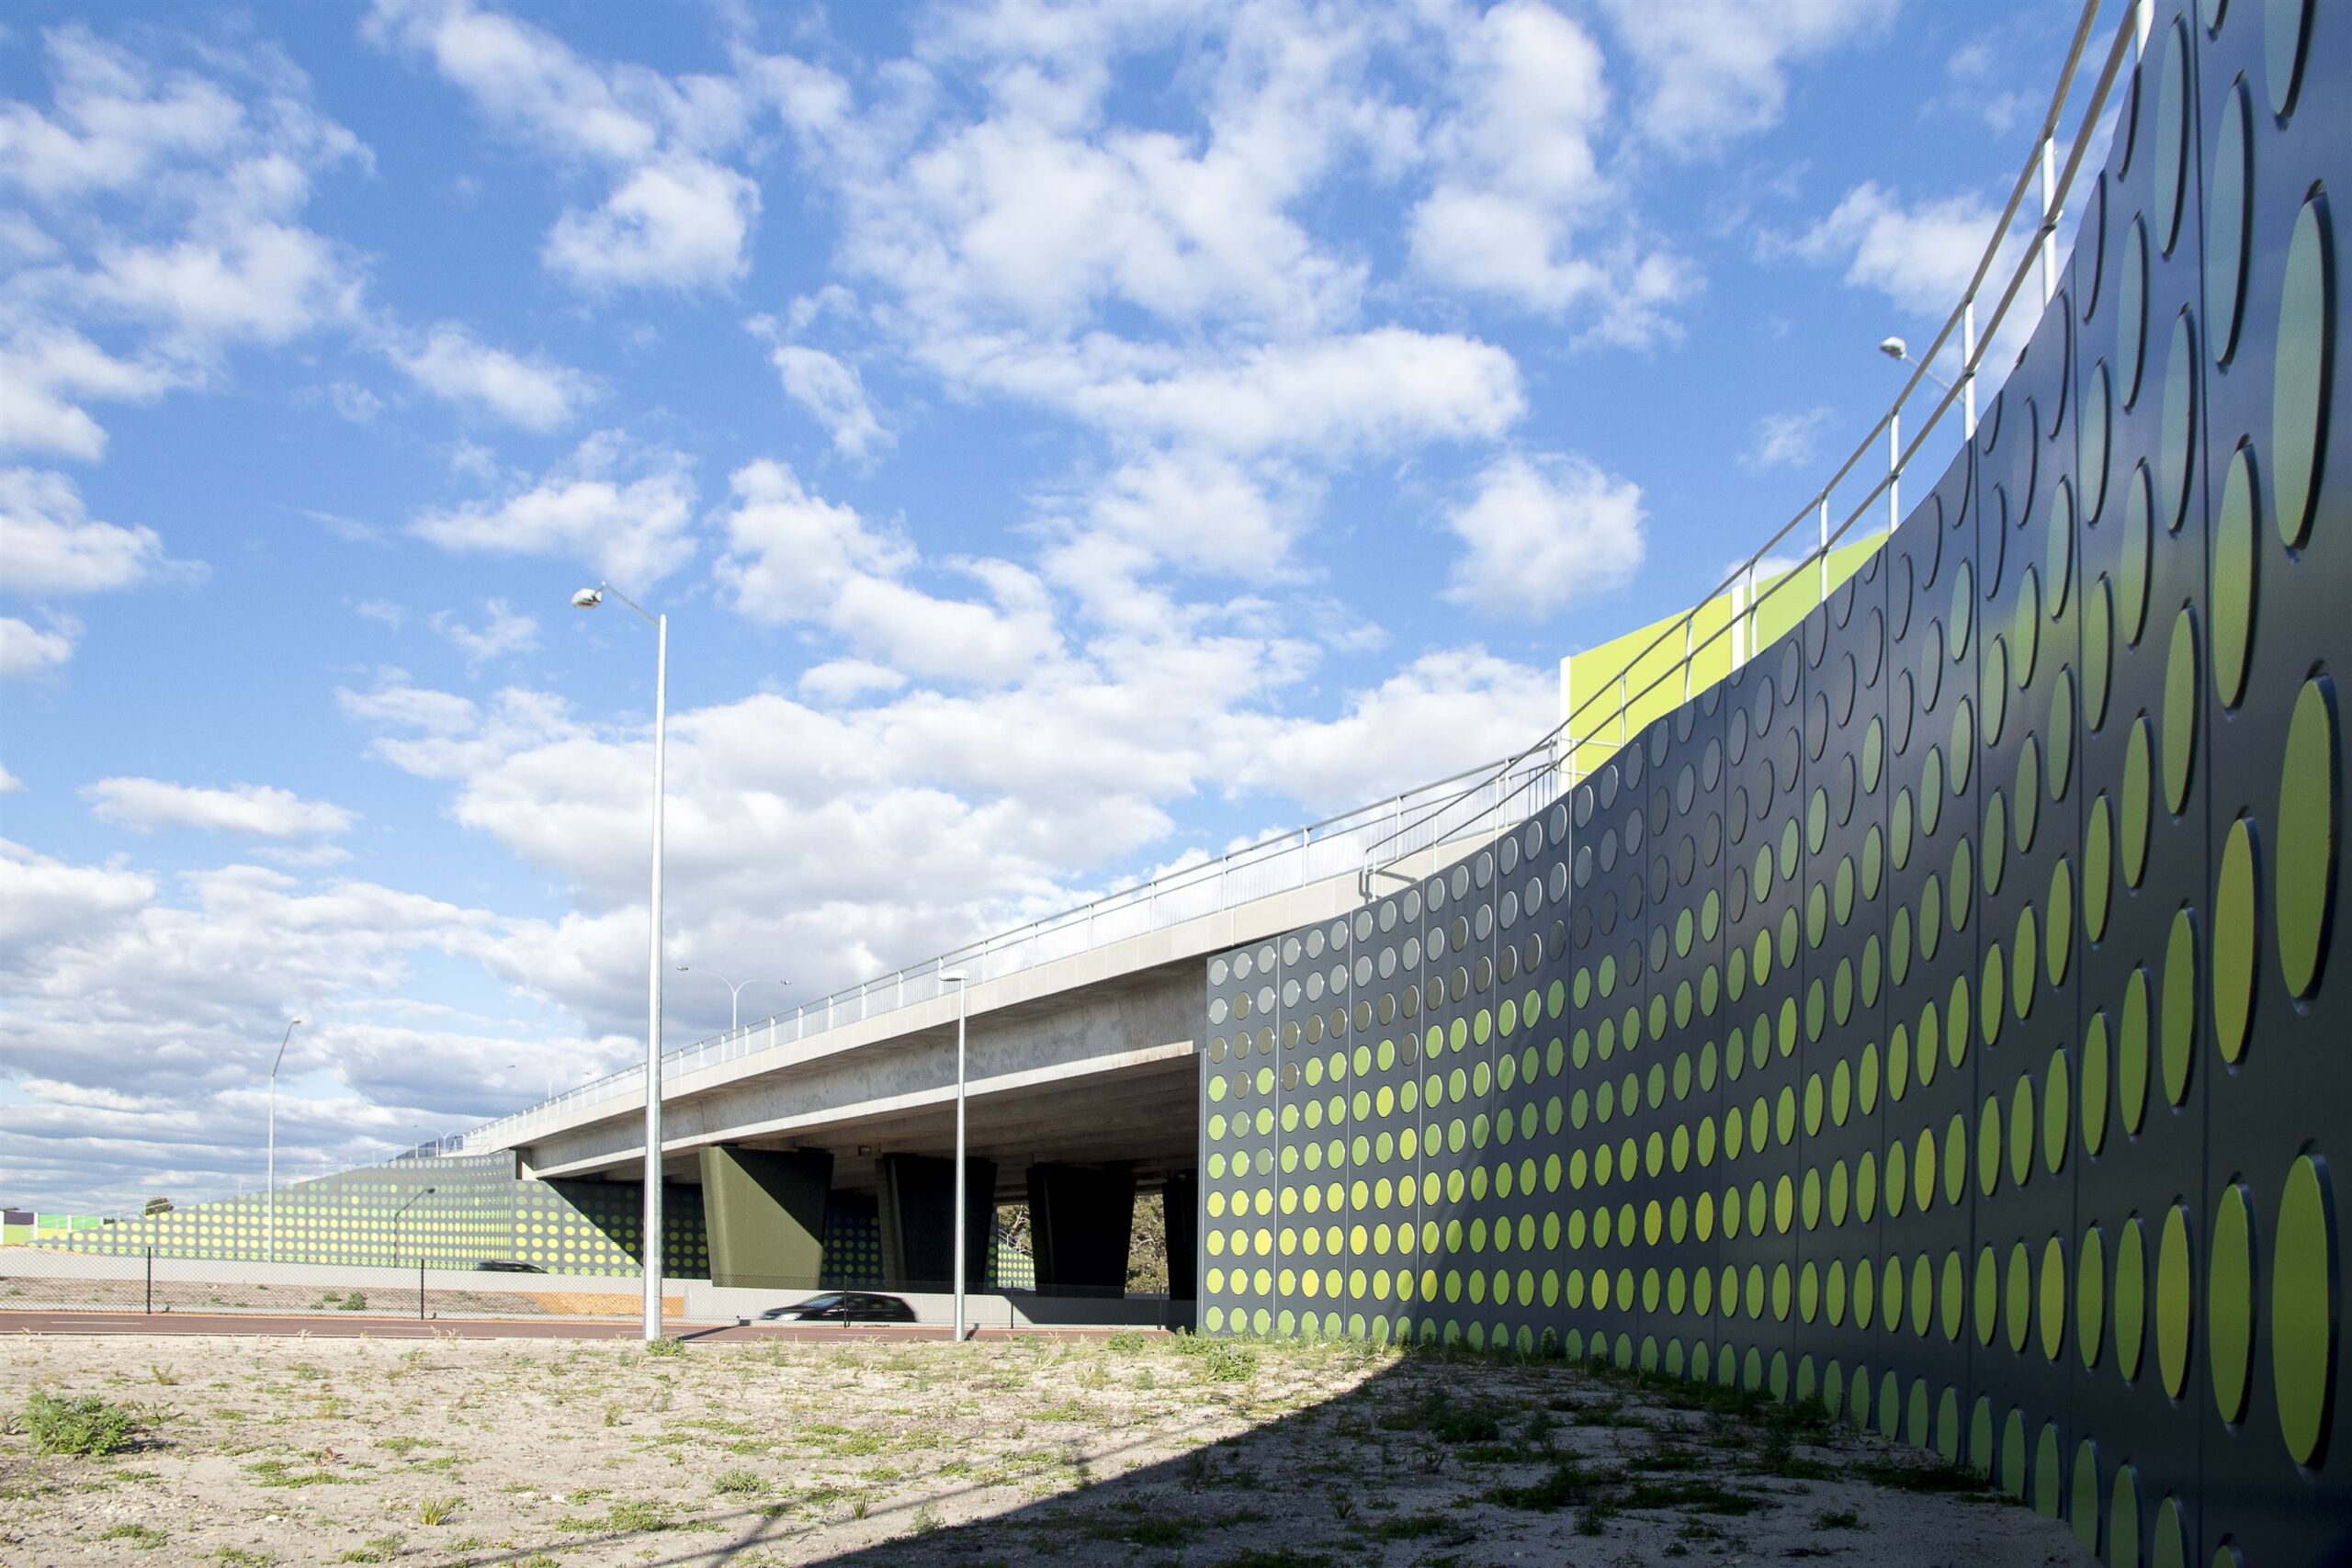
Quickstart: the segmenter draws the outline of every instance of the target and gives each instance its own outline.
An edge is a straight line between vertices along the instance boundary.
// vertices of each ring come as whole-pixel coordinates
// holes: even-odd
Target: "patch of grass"
[[[1499,1419],[1490,1408],[1457,1404],[1444,1389],[1434,1389],[1414,1403],[1385,1410],[1376,1419],[1375,1425],[1385,1430],[1422,1430],[1450,1443],[1492,1443],[1500,1438],[1502,1430]]]
[[[1384,1520],[1371,1527],[1369,1532],[1374,1539],[1384,1541],[1414,1540],[1446,1545],[1463,1544],[1472,1539],[1474,1532],[1464,1524],[1445,1513],[1431,1511],[1402,1516]]]
[[[736,1468],[722,1472],[713,1480],[714,1489],[721,1495],[747,1496],[759,1495],[766,1490],[766,1483],[759,1473],[749,1469]]]
[[[354,1289],[338,1303],[336,1310],[351,1312],[365,1311],[368,1306],[368,1299],[362,1292]]]
[[[560,1568],[559,1561],[554,1557],[545,1552],[537,1552],[516,1560],[511,1568]]]
[[[1825,1510],[1816,1514],[1814,1520],[1815,1528],[1821,1529],[1861,1529],[1859,1513],[1851,1509],[1839,1510]]]
[[[1507,1507],[1541,1512],[1555,1512],[1564,1507],[1595,1501],[1600,1494],[1600,1478],[1587,1473],[1577,1458],[1565,1457],[1555,1461],[1546,1474],[1526,1486],[1497,1488],[1487,1494],[1487,1499]]]
[[[419,1520],[422,1525],[435,1527],[447,1523],[458,1510],[462,1499],[456,1495],[445,1495],[423,1500],[419,1506]]]
[[[232,1546],[218,1548],[209,1560],[224,1568],[273,1568],[276,1559]]]
[[[348,1550],[334,1560],[338,1562],[376,1563],[390,1561],[400,1552],[403,1539],[397,1535],[387,1535],[370,1539],[359,1547]]]
[[[282,1459],[267,1459],[248,1467],[248,1473],[254,1477],[256,1484],[263,1487],[300,1487],[320,1484],[340,1484],[346,1479],[321,1468],[298,1471]]]
[[[1327,1554],[1306,1552],[1288,1548],[1251,1549],[1222,1560],[1217,1568],[1329,1568],[1332,1561]]]
[[[1737,1516],[1754,1512],[1763,1506],[1763,1500],[1751,1494],[1738,1492],[1710,1481],[1653,1480],[1637,1482],[1628,1487],[1615,1505],[1621,1508],[1641,1510],[1677,1508],[1718,1515]]]
[[[1110,1335],[1105,1342],[1106,1348],[1112,1355],[1125,1357],[1142,1353],[1149,1343],[1144,1334],[1129,1330],[1122,1330]]]
[[[13,1425],[30,1438],[37,1454],[54,1456],[102,1457],[122,1450],[130,1443],[133,1423],[130,1412],[93,1394],[68,1398],[36,1389]]]
[[[650,1341],[645,1344],[643,1353],[646,1357],[665,1359],[682,1356],[686,1352],[684,1343],[677,1339],[664,1337]]]
[[[1180,1518],[1156,1514],[1126,1519],[1097,1519],[1087,1522],[1084,1532],[1091,1539],[1121,1542],[1133,1545],[1172,1550],[1185,1545],[1195,1533],[1193,1528]]]
[[[1989,1482],[1967,1468],[1941,1463],[1912,1464],[1888,1460],[1862,1461],[1851,1467],[1849,1472],[1873,1484],[1896,1490],[1932,1494],[1977,1493],[1989,1490]]]
[[[161,1546],[169,1539],[166,1533],[141,1523],[132,1522],[115,1525],[100,1531],[96,1539],[102,1541],[123,1541],[139,1550],[150,1551]]]

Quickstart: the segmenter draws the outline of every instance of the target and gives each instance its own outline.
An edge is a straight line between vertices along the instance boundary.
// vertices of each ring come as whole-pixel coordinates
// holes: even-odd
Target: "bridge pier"
[[[882,1268],[885,1289],[947,1290],[953,1275],[954,1168],[953,1158],[888,1153],[879,1161]],[[983,1290],[988,1279],[988,1263],[994,1230],[995,1162],[975,1157],[967,1160],[967,1229],[966,1269],[967,1290]]]
[[[1170,1173],[1163,1190],[1164,1224],[1170,1298],[1173,1303],[1197,1300],[1197,1274],[1196,1253],[1199,1238],[1199,1189],[1197,1169],[1186,1169]]]
[[[829,1152],[758,1150],[731,1145],[707,1145],[698,1151],[711,1283],[721,1286],[813,1289],[819,1284],[823,1265],[827,1207],[833,1160]]]
[[[1041,1292],[1125,1293],[1131,1244],[1136,1180],[1132,1168],[1094,1168],[1040,1162],[1026,1169],[1036,1288]]]

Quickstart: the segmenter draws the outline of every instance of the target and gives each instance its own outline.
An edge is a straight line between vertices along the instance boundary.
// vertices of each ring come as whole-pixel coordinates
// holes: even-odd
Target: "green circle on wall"
[[[2267,454],[2273,471],[2275,522],[2281,541],[2291,548],[2301,547],[2311,525],[2312,491],[2325,440],[2324,417],[2333,355],[2332,238],[2324,197],[2309,200],[2299,212],[2290,245],[2281,296],[2274,369],[2271,444]]]
[[[2158,88],[2157,110],[2152,146],[2153,211],[2159,247],[2168,256],[2177,243],[2188,164],[2188,63],[2185,28],[2177,22],[2167,32]]]
[[[2306,682],[2299,693],[2290,720],[2280,777],[2274,903],[2276,937],[2282,977],[2290,995],[2307,996],[2316,985],[2323,966],[2335,881],[2340,770],[2333,685],[2324,677]]]
[[[2155,1311],[2158,1367],[2165,1392],[2176,1400],[2183,1395],[2187,1380],[2192,1314],[2192,1260],[2188,1216],[2185,1208],[2176,1204],[2166,1214],[2160,1240],[2156,1271]]]
[[[2225,1061],[2235,1065],[2245,1053],[2257,963],[2256,858],[2251,823],[2243,818],[2232,825],[2222,853],[2214,907],[2212,1004],[2216,1043]]]
[[[2102,1151],[2108,1114],[2108,1092],[2109,1074],[2109,1043],[2106,1014],[2103,1010],[2093,1012],[2085,1032],[2081,1087],[2083,1143],[2086,1153],[2096,1156]]]
[[[2140,1507],[2135,1472],[2130,1465],[2120,1466],[2113,1483],[2109,1512],[2109,1546],[2107,1562],[2118,1564],[2137,1563],[2141,1561],[2140,1547],[2141,1534]]]
[[[2086,1231],[2077,1262],[2076,1281],[2076,1336],[2079,1354],[2086,1369],[2096,1370],[2103,1347],[2106,1291],[2106,1258],[2102,1232],[2095,1224]]]
[[[2146,1290],[2144,1230],[2137,1217],[2126,1221],[2119,1232],[2115,1277],[2114,1337],[2120,1374],[2128,1382],[2136,1379],[2141,1371],[2145,1332]]]
[[[2185,1103],[2191,1073],[2196,1015],[2197,967],[2196,928],[2193,914],[2186,908],[2176,912],[2167,941],[2160,1026],[2162,1074],[2166,1097],[2175,1107]]]
[[[2108,795],[2102,793],[2095,798],[2086,825],[2085,852],[2084,925],[2086,938],[2096,942],[2104,939],[2110,897],[2113,852],[2113,811]]]
[[[2195,610],[2185,607],[2177,617],[2168,652],[2164,699],[2163,770],[2166,804],[2172,814],[2179,815],[2186,807],[2196,751],[2199,694],[2198,688],[2198,629]]]
[[[2165,372],[2159,438],[2160,515],[2168,530],[2178,530],[2182,522],[2195,465],[2195,435],[2197,418],[2197,368],[2194,333],[2186,310],[2176,321]]]
[[[2280,1201],[2268,1307],[2273,1379],[2281,1434],[2290,1456],[2301,1465],[2312,1465],[2327,1430],[2334,1379],[2335,1303],[2333,1298],[2338,1268],[2331,1201],[2323,1163],[2307,1153],[2291,1165]]]
[[[2226,363],[2233,353],[2242,300],[2248,214],[2247,122],[2250,108],[2243,82],[2231,91],[2220,112],[2221,125],[2212,163],[2204,173],[2208,197],[2208,220],[2205,232],[2206,321],[2217,363]]]
[[[2150,721],[2144,715],[2134,722],[2127,741],[2123,768],[2120,864],[2126,885],[2139,886],[2145,871],[2152,813],[2154,738]]]
[[[2086,597],[2083,635],[2085,717],[2089,728],[2097,730],[2103,727],[2109,695],[2113,624],[2113,593],[2108,575],[2102,572]]]
[[[2114,611],[2118,629],[2126,641],[2136,646],[2143,632],[2149,598],[2152,563],[2151,482],[2144,461],[2137,466],[2128,483],[2115,585],[2117,596]]]
[[[2188,1550],[2184,1513],[2177,1500],[2168,1495],[2158,1507],[2149,1553],[2150,1568],[2187,1568]]]
[[[2118,1034],[2118,1089],[2124,1132],[2137,1135],[2144,1117],[2150,1068],[2147,976],[2144,967],[2138,967],[2127,980]]]
[[[2226,1189],[2217,1207],[2206,1275],[2207,1337],[2212,1388],[2217,1408],[2224,1423],[2234,1425],[2243,1419],[2251,1358],[2254,1318],[2251,1222],[2245,1187],[2233,1183]]]
[[[2230,463],[2221,508],[2213,525],[2213,558],[2210,601],[2212,617],[2212,665],[2216,691],[2223,706],[2234,708],[2243,696],[2256,615],[2256,485],[2250,447],[2240,447]]]

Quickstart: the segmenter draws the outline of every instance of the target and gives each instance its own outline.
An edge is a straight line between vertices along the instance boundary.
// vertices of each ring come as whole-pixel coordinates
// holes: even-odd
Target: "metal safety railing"
[[[2064,200],[2085,159],[2119,73],[2143,51],[2153,22],[2153,0],[2127,0],[2111,46],[2082,102],[2063,169],[2056,165],[2057,131],[2067,112],[2102,0],[2086,0],[2038,136],[1964,291],[1891,405],[1819,490],[1690,609],[1663,624],[1656,637],[1626,660],[1617,680],[1575,703],[1559,726],[1420,818],[1367,846],[1359,874],[1359,892],[1368,898],[1379,879],[1409,880],[1391,868],[1426,843],[1460,839],[1465,829],[1446,825],[1453,817],[1476,822],[1517,820],[1532,814],[1493,794],[1499,781],[1524,772],[1537,757],[1579,760],[1589,745],[1613,749],[1627,739],[1628,715],[1641,699],[1679,680],[1683,702],[1702,687],[1694,680],[1701,656],[1728,637],[1727,671],[1755,656],[1759,609],[1763,602],[1812,577],[1823,600],[1830,593],[1830,553],[1884,498],[1887,532],[1900,526],[1902,474],[1957,401],[1962,410],[1962,438],[1975,437],[1979,364],[2030,276],[2039,270],[2040,307],[2048,307],[2057,288],[2057,238]],[[1904,412],[1930,375],[1929,367],[1958,333],[1962,374],[1944,388],[1907,446],[1902,436]],[[1978,309],[2030,193],[2038,186],[2039,213],[2031,244],[2018,253],[1986,320],[1980,324]],[[1883,434],[1888,466],[1833,526],[1833,502],[1879,445]],[[1816,525],[1816,542],[1793,567],[1765,569],[1766,558],[1806,522]],[[1639,691],[1628,692],[1632,671],[1679,637],[1682,655],[1663,666]],[[1700,619],[1727,598],[1731,608],[1724,624],[1699,637]],[[1594,706],[1613,694],[1615,706]],[[1771,580],[1758,591],[1759,570]]]
[[[1453,839],[1510,827],[1469,811],[1442,836],[1422,812],[1436,798],[1460,802],[1467,780],[1471,797],[1485,790],[1495,808],[1524,813],[1544,809],[1557,795],[1558,769],[1547,759],[1515,770],[1485,764],[1158,877],[775,1015],[662,1055],[663,1081],[937,998],[952,990],[939,976],[961,971],[974,983],[995,979],[1355,872],[1369,841],[1406,841],[1419,851]],[[452,1154],[506,1147],[585,1107],[620,1098],[642,1105],[644,1068],[637,1066],[597,1078],[510,1116],[473,1128],[446,1146]]]

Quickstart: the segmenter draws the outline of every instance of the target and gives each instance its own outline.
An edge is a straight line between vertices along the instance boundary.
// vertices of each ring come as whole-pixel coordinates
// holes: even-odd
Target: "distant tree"
[[[159,1195],[151,1198],[145,1202],[143,1213],[148,1216],[154,1216],[174,1212],[175,1206],[169,1197]]]

